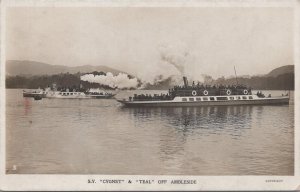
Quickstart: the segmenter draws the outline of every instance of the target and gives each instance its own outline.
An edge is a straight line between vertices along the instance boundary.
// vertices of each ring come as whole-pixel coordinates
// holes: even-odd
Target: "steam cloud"
[[[80,77],[82,81],[87,81],[91,83],[98,83],[102,85],[106,85],[112,88],[117,89],[115,88],[124,89],[135,88],[138,86],[138,82],[137,78],[134,78],[130,79],[127,74],[121,73],[115,76],[110,72],[109,72],[105,75],[100,75],[86,74]]]
[[[176,42],[178,43],[173,44],[169,44],[169,46],[165,45],[160,46],[160,58],[163,63],[168,64],[168,66],[173,66],[180,74],[181,75],[175,74],[175,73],[168,76],[162,76],[166,79],[171,79],[172,86],[173,85],[177,85],[182,82],[182,76],[186,76],[190,82],[195,81],[204,81],[204,78],[202,74],[198,74],[200,72],[195,70],[195,57],[194,52],[187,47],[184,43]],[[159,77],[159,81],[163,81],[163,79]],[[161,76],[163,75],[158,75]]]
[[[186,59],[190,53],[186,52],[182,55],[174,55],[166,52],[162,52],[161,55],[161,60],[168,63],[169,64],[173,66],[183,75],[185,74],[185,67]]]
[[[88,74],[81,76],[81,81],[87,81],[93,83],[97,83],[108,86],[112,88],[126,89],[135,88],[144,88],[148,85],[157,85],[166,82],[171,86],[176,85],[182,84],[182,76],[186,76],[189,77],[189,81],[198,80],[203,80],[203,76],[196,74],[196,76],[192,74],[195,72],[191,66],[194,62],[193,54],[190,53],[185,45],[181,43],[175,44],[177,45],[171,44],[165,45],[160,45],[157,50],[158,50],[156,60],[156,65],[144,65],[146,69],[136,76],[140,78],[141,82],[136,78],[129,79],[128,74],[120,73],[116,76],[109,72],[105,75],[98,75]]]
[[[182,76],[191,76],[191,75],[187,73],[188,65],[192,64],[194,59],[192,54],[190,54],[190,53],[185,45],[181,43],[177,43],[176,45],[172,44],[173,45],[160,45],[159,50],[159,57],[160,67],[164,66],[164,70],[157,70],[158,73],[154,77],[152,82],[148,82],[148,83],[153,85],[158,84],[163,81],[168,80],[171,85],[177,85],[182,83]],[[165,71],[169,71],[166,74]],[[169,72],[173,71],[173,73]]]

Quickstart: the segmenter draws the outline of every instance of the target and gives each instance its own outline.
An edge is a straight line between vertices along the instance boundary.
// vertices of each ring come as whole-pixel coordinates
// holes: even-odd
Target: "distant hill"
[[[267,74],[263,75],[248,76],[250,75],[239,76],[236,78],[232,76],[227,78],[222,77],[215,79],[210,79],[208,84],[214,85],[215,84],[231,85],[236,84],[236,80],[240,84],[242,84],[251,87],[255,89],[264,90],[262,89],[277,90],[293,90],[294,88],[294,65],[288,65],[276,68]],[[172,82],[170,78],[163,80],[156,84],[152,85],[149,84],[145,86],[145,89],[167,89],[173,86],[171,83]]]
[[[253,76],[247,78],[241,77],[237,77],[238,84],[239,83],[245,85],[254,89],[263,90],[294,90],[295,79],[294,76],[294,65],[288,65],[280,67],[279,67],[272,70],[272,71],[265,75]],[[224,84],[226,85],[235,84],[236,80],[235,78],[219,78],[213,81],[214,84]]]
[[[124,72],[105,66],[97,66],[85,65],[81,66],[71,67],[60,65],[52,65],[44,63],[24,60],[25,61],[15,60],[10,60],[6,61],[6,75],[11,76],[21,75],[22,76],[46,75],[50,75],[62,73],[67,73],[74,74],[78,72],[83,73],[87,73],[95,71],[110,72],[114,74],[115,75],[121,73],[125,73]]]
[[[72,86],[78,84],[80,81],[80,76],[84,73],[92,73],[94,74],[111,72],[115,75],[123,71],[121,71],[104,66],[92,66],[88,65],[75,67],[71,67],[55,65],[50,65],[48,64],[30,61],[21,61],[11,60],[7,61],[6,72],[6,88],[31,88],[46,87],[54,82],[61,86]],[[268,89],[269,90],[293,90],[295,81],[294,76],[294,65],[287,65],[275,69],[265,75],[248,76],[228,77],[226,78],[222,77],[215,79],[209,76],[211,78],[204,84],[219,85],[217,84],[229,85],[236,84],[237,80],[239,84],[241,84],[260,90]],[[155,84],[143,84],[143,89],[162,89],[166,90],[178,84],[178,79],[171,77],[164,79],[158,79]],[[88,83],[86,81],[84,87],[93,88],[103,87],[104,86],[94,83]],[[130,79],[134,77],[130,75]]]
[[[266,76],[271,77],[276,77],[280,75],[291,73],[294,73],[294,65],[285,65],[287,66],[283,66],[275,69],[268,73]]]

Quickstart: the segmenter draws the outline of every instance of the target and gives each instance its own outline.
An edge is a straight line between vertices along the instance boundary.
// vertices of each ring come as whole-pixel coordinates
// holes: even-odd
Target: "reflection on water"
[[[204,135],[215,134],[230,134],[233,136],[240,136],[245,129],[250,129],[252,117],[253,110],[253,106],[217,106],[213,107],[206,106],[202,107],[187,107],[165,108],[124,108],[123,110],[127,111],[136,118],[137,121],[142,121],[146,119],[150,120],[153,119],[158,119],[163,122],[172,126],[179,133],[181,132],[185,135],[187,135],[195,133]],[[264,109],[262,108],[256,112],[260,112]]]
[[[164,120],[168,123],[175,126],[174,128],[182,129],[183,132],[190,131],[194,129],[217,128],[222,129],[226,129],[225,125],[233,125],[238,124],[242,126],[246,126],[247,121],[251,121],[252,109],[253,106],[205,106],[201,107],[178,107],[174,108],[170,107],[166,108],[123,108],[123,110],[127,111],[131,114],[138,120],[155,118],[159,118],[160,120]],[[216,125],[217,127],[208,126],[212,124]]]
[[[137,121],[153,121],[150,119],[158,119],[163,122],[159,124],[165,124],[175,130],[167,132],[166,129],[160,129],[160,136],[165,137],[160,140],[160,151],[163,159],[168,159],[173,157],[173,154],[180,153],[180,151],[184,150],[184,146],[189,137],[197,136],[197,138],[206,137],[217,134],[217,135],[224,134],[231,136],[232,139],[240,139],[246,129],[251,129],[251,118],[253,111],[253,106],[205,106],[201,107],[178,107],[174,108],[170,107],[166,108],[123,108],[124,111],[128,111],[135,119]]]
[[[21,90],[7,90],[7,121],[7,173],[45,173],[100,174],[153,174],[218,175],[293,175],[294,131],[294,105],[276,106],[222,106],[150,108],[129,108],[123,107],[114,100],[69,100],[45,99],[38,101],[28,98],[22,98]],[[14,165],[17,169],[13,170]],[[121,94],[129,94],[125,92]]]

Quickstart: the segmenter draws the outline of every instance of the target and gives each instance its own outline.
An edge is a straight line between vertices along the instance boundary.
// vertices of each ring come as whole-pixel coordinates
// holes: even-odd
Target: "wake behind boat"
[[[173,107],[194,106],[198,106],[241,105],[276,105],[289,104],[289,97],[288,95],[277,97],[273,97],[269,94],[267,98],[262,92],[257,92],[257,94],[252,94],[252,89],[242,85],[230,86],[213,86],[196,84],[189,86],[186,77],[183,77],[184,82],[184,86],[176,86],[169,90],[168,94],[153,94],[155,95],[143,94],[139,95],[135,94],[133,97],[129,97],[128,100],[124,99],[118,101],[126,106],[131,107]]]

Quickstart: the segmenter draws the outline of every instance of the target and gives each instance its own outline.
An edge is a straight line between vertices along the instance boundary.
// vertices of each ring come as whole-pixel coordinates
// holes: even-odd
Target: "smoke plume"
[[[124,89],[137,88],[139,89],[151,87],[155,88],[156,85],[165,85],[165,87],[177,85],[182,85],[182,76],[187,76],[189,81],[189,82],[203,80],[203,76],[195,70],[195,56],[191,50],[183,43],[179,42],[171,43],[160,44],[156,50],[158,51],[153,55],[152,60],[148,63],[143,61],[143,70],[139,70],[135,75],[140,79],[134,78],[129,78],[128,74],[120,73],[115,77],[112,73],[102,74],[88,74],[81,76],[81,81],[87,81],[93,83],[97,83],[108,86],[114,89]]]
[[[190,53],[184,47],[186,46],[181,45],[177,45],[181,47],[176,47],[176,48],[164,45],[160,47],[160,60],[174,67],[179,71],[181,75],[186,75],[186,64],[189,62],[190,58]]]
[[[98,83],[102,85],[106,85],[114,89],[124,89],[137,88],[138,84],[138,82],[137,78],[129,78],[127,74],[121,73],[115,76],[111,73],[109,72],[105,75],[100,75],[86,74],[80,77],[82,81],[87,81],[91,83]]]
[[[192,64],[194,64],[194,58],[185,44],[180,42],[160,44],[157,50],[157,60],[155,65],[151,65],[152,67],[145,66],[147,69],[144,71],[149,71],[148,74],[141,75],[147,79],[142,79],[143,84],[142,87],[147,87],[147,85],[159,85],[168,83],[170,86],[182,84],[182,76],[186,76],[190,77],[192,76],[189,72]]]

